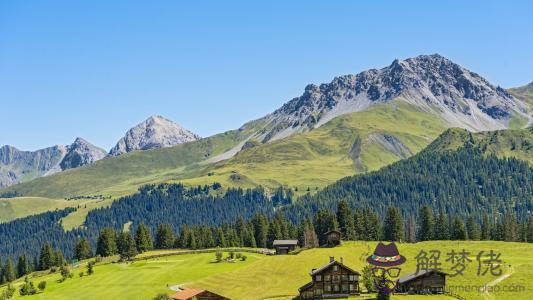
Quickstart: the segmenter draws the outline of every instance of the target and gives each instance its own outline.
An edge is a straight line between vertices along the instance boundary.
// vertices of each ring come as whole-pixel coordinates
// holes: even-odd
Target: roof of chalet
[[[205,290],[189,288],[183,290],[178,292],[171,296],[171,299],[178,300],[187,300],[195,296],[204,292],[205,292]]]
[[[415,279],[426,275],[432,273],[437,272],[435,273],[447,275],[446,273],[438,270],[432,269],[428,270],[421,270],[417,273],[412,273],[399,278],[398,281],[398,283],[404,283]]]
[[[288,245],[296,245],[298,244],[298,240],[274,240],[273,242],[273,246]]]
[[[313,281],[310,282],[299,288],[299,291],[302,291],[307,289],[313,286]]]
[[[354,270],[339,262],[335,260],[325,265],[320,268],[315,270],[310,273],[311,277],[312,276],[322,272],[323,271],[336,264],[341,266],[354,273],[358,275],[362,275],[360,273]]]

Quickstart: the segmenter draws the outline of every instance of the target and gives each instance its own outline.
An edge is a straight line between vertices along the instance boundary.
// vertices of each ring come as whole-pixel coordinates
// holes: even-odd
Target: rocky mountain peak
[[[124,137],[119,140],[117,144],[113,147],[109,153],[110,156],[116,156],[125,153],[137,150],[145,150],[171,147],[179,144],[198,140],[200,137],[194,133],[184,128],[178,124],[158,115],[154,115],[127,131]]]
[[[80,167],[81,166],[90,164],[105,157],[106,155],[106,151],[100,148],[95,146],[84,139],[79,137],[77,137],[73,143],[67,147],[67,152],[60,164],[61,169],[63,170]]]
[[[302,95],[291,100],[274,112],[261,119],[248,123],[254,126],[259,123],[265,124],[258,139],[264,142],[285,137],[294,133],[311,130],[322,125],[340,115],[364,110],[371,106],[392,101],[403,101],[416,106],[424,111],[437,115],[451,126],[464,128],[474,131],[492,130],[506,128],[511,117],[517,115],[522,118],[529,118],[527,105],[514,97],[504,89],[495,86],[479,75],[464,68],[439,54],[419,56],[402,60],[396,59],[387,67],[380,69],[371,69],[355,75],[345,75],[334,78],[330,83],[317,85],[313,84],[307,85]]]

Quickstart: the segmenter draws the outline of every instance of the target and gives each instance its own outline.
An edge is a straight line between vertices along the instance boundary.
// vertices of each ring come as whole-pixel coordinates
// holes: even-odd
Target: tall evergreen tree
[[[468,237],[471,240],[480,240],[481,236],[481,231],[480,227],[478,223],[474,218],[475,217],[472,216],[468,217],[466,225]]]
[[[155,243],[155,248],[160,249],[168,249],[172,248],[174,241],[174,236],[171,225],[169,224],[160,224],[157,229]]]
[[[11,282],[16,279],[16,276],[12,260],[10,259],[12,258],[8,258],[5,265],[3,269],[3,277],[5,278],[6,282]]]
[[[448,220],[444,210],[441,210],[437,219],[435,223],[435,239],[442,240],[446,240],[450,239],[450,229],[448,224]]]
[[[256,213],[252,218],[251,223],[253,224],[254,236],[256,242],[258,247],[262,248],[266,248],[267,246],[268,228],[268,221],[265,215],[261,213]]]
[[[389,206],[385,218],[383,228],[383,236],[385,240],[390,241],[402,241],[404,238],[403,219],[401,215],[400,211],[397,207],[393,206]]]
[[[408,219],[407,226],[407,233],[406,238],[407,242],[412,243],[416,242],[416,225],[415,220],[413,215],[411,214]]]
[[[372,208],[368,208],[363,210],[363,223],[364,227],[363,236],[363,240],[372,241],[381,240],[381,227],[379,222],[377,213]]]
[[[120,256],[121,260],[129,260],[133,258],[137,253],[137,251],[136,244],[134,239],[130,233],[122,232],[121,232],[117,240],[117,244],[118,252]]]
[[[466,240],[467,238],[467,231],[465,225],[463,221],[457,217],[455,217],[453,221],[453,227],[452,225],[451,235],[453,240]]]
[[[153,249],[153,243],[149,228],[143,223],[140,223],[137,228],[135,235],[135,240],[137,251],[140,253]]]
[[[342,238],[346,240],[355,240],[355,228],[354,219],[352,211],[348,205],[347,201],[343,200],[339,202],[336,215],[339,226],[339,229],[342,235]]]
[[[435,228],[433,212],[428,205],[424,205],[420,210],[419,216],[419,220],[417,238],[420,241],[428,241],[434,239],[434,232]]]
[[[85,239],[84,237],[79,239],[75,246],[75,251],[74,249],[75,254],[75,258],[80,261],[92,257],[92,252],[91,247],[89,242],[86,237]]]
[[[96,254],[101,255],[99,256],[105,257],[117,254],[118,251],[116,241],[116,234],[113,228],[106,227],[101,230],[97,243]]]
[[[483,240],[487,240],[491,239],[491,232],[493,228],[492,223],[490,220],[489,215],[485,213],[483,216],[481,227],[481,239]]]
[[[39,258],[39,269],[41,270],[45,270],[51,268],[51,267],[56,265],[55,255],[50,243],[48,242],[47,242],[42,246]]]
[[[59,249],[57,249],[54,254],[55,262],[55,266],[60,267],[66,264],[66,262],[61,250]]]
[[[28,260],[26,254],[24,254],[19,257],[19,258],[17,266],[17,277],[22,277],[30,273],[30,268]]]
[[[327,240],[325,233],[329,231],[338,229],[338,224],[335,215],[330,211],[326,209],[320,209],[316,214],[314,218],[313,223],[315,231],[318,236],[319,244],[322,245],[326,244]]]

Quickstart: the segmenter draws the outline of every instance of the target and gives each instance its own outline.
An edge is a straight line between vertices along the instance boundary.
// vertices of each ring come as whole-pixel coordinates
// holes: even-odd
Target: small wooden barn
[[[446,273],[436,270],[422,270],[417,273],[413,273],[399,278],[396,290],[398,292],[417,294],[442,293],[445,291],[446,277]]]
[[[340,231],[335,230],[331,230],[325,233],[327,244],[327,246],[334,247],[340,245],[341,241],[341,235]]]
[[[359,279],[360,273],[344,265],[343,260],[337,261],[332,257],[330,257],[330,262],[326,265],[318,269],[313,269],[310,275],[312,277],[312,281],[299,288],[300,299],[315,299],[338,298],[348,297],[359,293]]]
[[[274,240],[273,242],[273,246],[276,250],[276,254],[287,254],[291,251],[295,250],[298,245],[298,240]]]
[[[228,300],[230,299],[225,297],[209,291],[201,289],[186,288],[178,292],[171,296],[170,297],[171,299],[176,300]]]

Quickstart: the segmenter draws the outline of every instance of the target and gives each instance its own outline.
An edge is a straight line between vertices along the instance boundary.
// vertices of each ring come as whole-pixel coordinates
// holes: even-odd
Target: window
[[[331,285],[325,285],[325,292],[331,292]]]
[[[324,281],[330,281],[330,275],[324,275]]]
[[[318,281],[322,281],[322,275],[316,275],[315,280]]]
[[[349,287],[350,291],[355,291],[355,285],[354,284],[350,284]]]
[[[334,275],[333,274],[332,279],[334,282],[338,282],[340,280],[340,276],[338,275]]]
[[[340,286],[338,285],[334,285],[333,288],[334,286],[334,291],[337,292],[341,291],[340,290]]]
[[[343,284],[342,287],[342,292],[348,292],[349,291],[348,286],[347,284]]]
[[[315,295],[322,295],[322,289],[317,289],[319,288],[315,289]]]
[[[348,279],[348,275],[341,275],[342,282],[343,281],[347,281]]]
[[[349,275],[349,280],[351,281],[355,281],[355,275]]]
[[[333,271],[338,271],[338,266],[336,265],[333,266]]]

